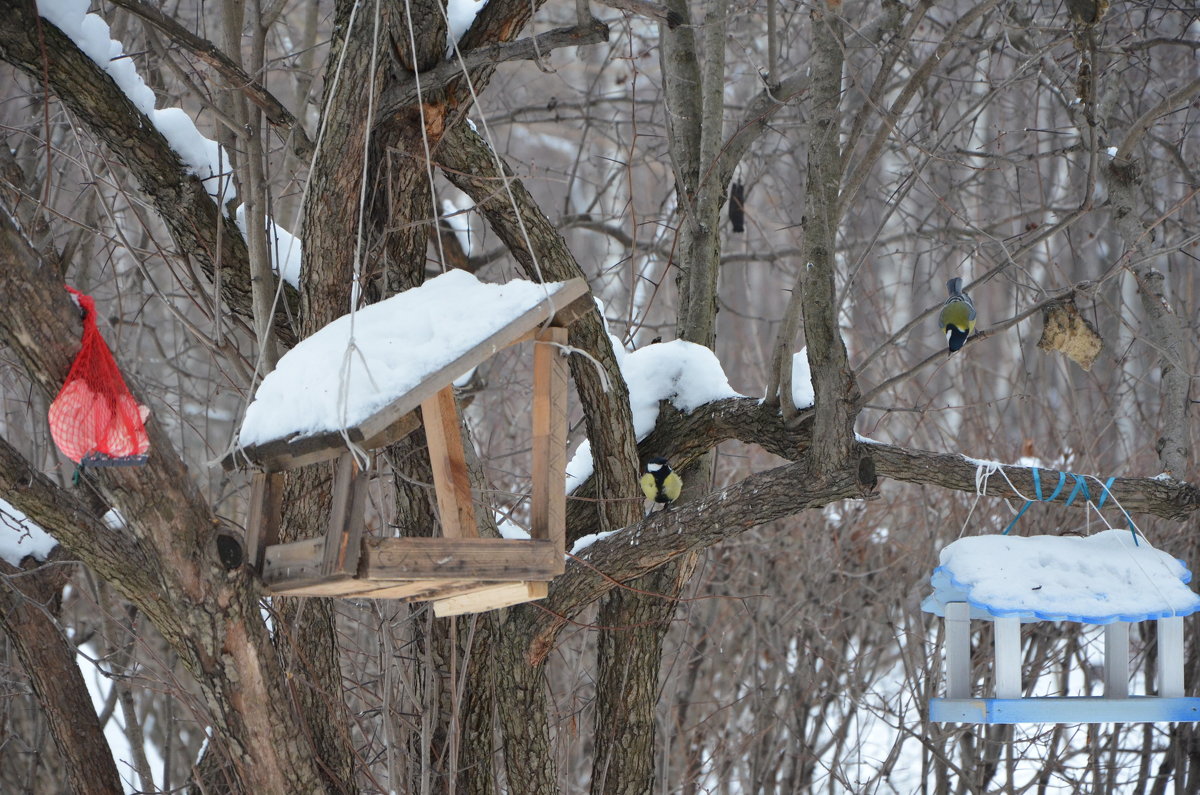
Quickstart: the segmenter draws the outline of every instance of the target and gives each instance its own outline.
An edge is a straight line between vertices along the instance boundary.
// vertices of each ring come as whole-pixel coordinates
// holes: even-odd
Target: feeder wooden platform
[[[440,538],[368,538],[363,536],[367,476],[357,466],[339,433],[276,440],[240,450],[226,461],[227,466],[249,462],[261,469],[254,475],[246,540],[248,561],[258,569],[270,593],[281,595],[432,601],[436,615],[445,616],[494,609],[546,597],[549,581],[564,570],[568,361],[559,348],[567,343],[567,326],[592,306],[586,282],[578,279],[560,284],[544,300],[433,373],[408,392],[398,396],[373,415],[346,432],[362,449],[375,449],[400,440],[423,424],[427,436],[442,534]],[[533,365],[531,538],[527,540],[479,538],[452,381],[506,347],[524,341],[534,341]],[[284,470],[334,458],[338,458],[329,528],[324,537],[279,544]]]

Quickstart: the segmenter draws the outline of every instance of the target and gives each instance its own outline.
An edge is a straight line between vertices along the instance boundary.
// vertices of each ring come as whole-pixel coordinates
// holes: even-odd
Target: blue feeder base
[[[1059,723],[1200,722],[1200,698],[1188,697],[1167,698],[1147,696],[1121,698],[1085,697],[1055,697],[1008,699],[953,699],[935,698],[930,700],[930,718],[932,722],[986,724]]]

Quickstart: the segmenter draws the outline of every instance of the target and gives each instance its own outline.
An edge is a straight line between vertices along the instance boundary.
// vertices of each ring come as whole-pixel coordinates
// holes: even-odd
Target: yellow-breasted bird
[[[961,349],[970,334],[974,331],[976,323],[976,310],[973,301],[962,289],[962,278],[956,277],[947,282],[948,297],[943,306],[939,315],[939,326],[947,333],[949,353],[953,353]]]
[[[665,458],[657,457],[648,460],[643,474],[640,479],[641,488],[647,498],[663,504],[663,510],[667,509],[668,505],[679,497],[682,487],[682,481],[679,475],[674,472]]]

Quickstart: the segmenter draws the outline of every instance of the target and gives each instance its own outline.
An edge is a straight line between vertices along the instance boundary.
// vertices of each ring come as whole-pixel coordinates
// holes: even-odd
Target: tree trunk
[[[68,643],[55,619],[62,588],[69,576],[70,567],[52,559],[49,564],[34,570],[21,571],[0,560],[0,609],[5,615],[3,627],[33,685],[33,689],[46,716],[64,768],[63,775],[70,791],[84,795],[120,794],[124,791],[109,747],[78,666],[74,647]]]

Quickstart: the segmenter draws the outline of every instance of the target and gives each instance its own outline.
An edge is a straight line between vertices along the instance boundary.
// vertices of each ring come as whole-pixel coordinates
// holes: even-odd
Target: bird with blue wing
[[[948,297],[943,305],[939,317],[939,326],[947,334],[949,354],[961,349],[976,326],[976,310],[973,300],[962,289],[962,278],[956,276],[947,282]]]

